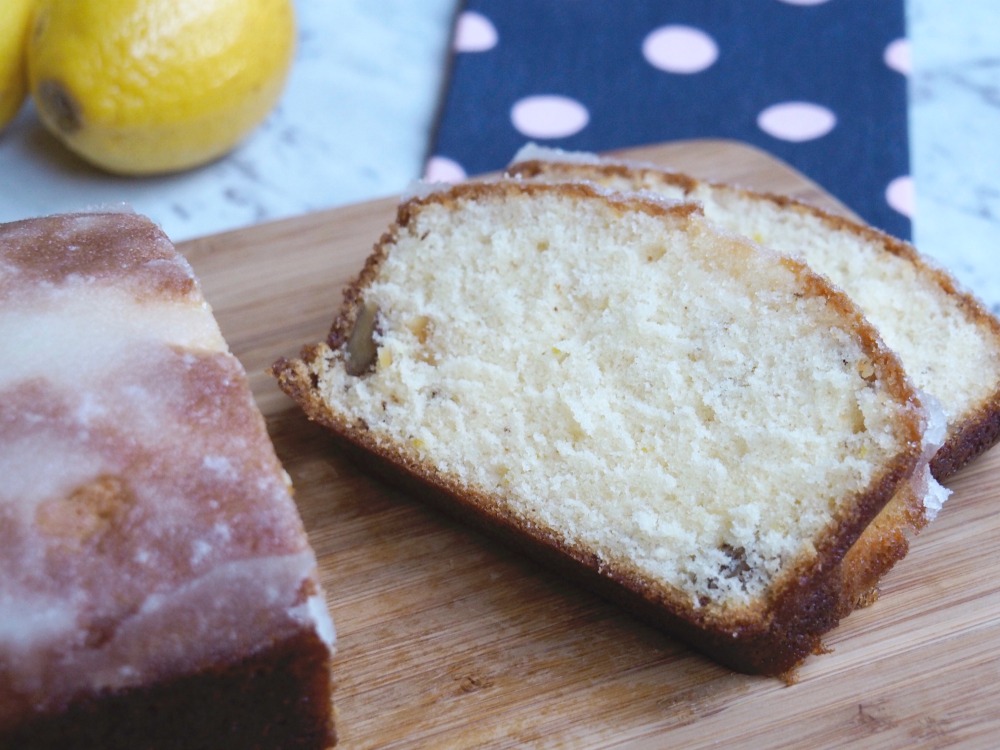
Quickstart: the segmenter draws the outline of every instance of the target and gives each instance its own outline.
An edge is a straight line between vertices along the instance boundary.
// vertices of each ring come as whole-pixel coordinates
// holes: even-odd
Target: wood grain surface
[[[358,472],[276,387],[265,371],[271,362],[325,336],[342,292],[394,215],[395,197],[190,241],[179,246],[194,266],[233,351],[242,359],[280,456],[295,483],[300,510],[316,551],[338,635],[335,693],[341,748],[416,748],[825,747],[908,748],[1000,746],[1000,482],[1000,448],[989,453],[949,482],[954,493],[939,518],[914,541],[910,554],[884,581],[879,602],[848,617],[825,641],[831,652],[808,659],[794,684],[731,673],[485,537]],[[727,141],[693,141],[653,146],[619,154],[704,176],[791,195],[841,211],[839,204],[793,170],[754,148]]]

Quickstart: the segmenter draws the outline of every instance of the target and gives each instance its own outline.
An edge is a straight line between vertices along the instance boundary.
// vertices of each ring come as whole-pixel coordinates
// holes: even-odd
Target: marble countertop
[[[276,110],[246,142],[225,158],[194,171],[165,177],[133,179],[100,174],[66,152],[38,124],[30,104],[0,136],[0,221],[125,202],[156,220],[175,241],[402,192],[421,173],[445,73],[456,0],[378,0],[341,0],[337,3],[297,0],[300,34],[297,58],[284,95]],[[995,311],[1000,313],[1000,137],[1000,21],[994,0],[942,3],[935,0],[906,0],[911,60],[910,77],[911,172],[915,191],[913,226],[915,245],[950,270]]]

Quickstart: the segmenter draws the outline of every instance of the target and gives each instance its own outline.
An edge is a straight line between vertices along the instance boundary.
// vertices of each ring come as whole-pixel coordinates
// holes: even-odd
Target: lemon
[[[284,86],[295,47],[295,21],[291,0],[36,0],[37,8],[27,48],[29,87],[43,124],[70,149],[93,164],[113,173],[134,175],[173,172],[206,163],[228,152],[256,127],[273,108]]]
[[[25,47],[34,0],[0,0],[0,131],[16,115],[26,97],[27,89],[27,78],[25,60]]]

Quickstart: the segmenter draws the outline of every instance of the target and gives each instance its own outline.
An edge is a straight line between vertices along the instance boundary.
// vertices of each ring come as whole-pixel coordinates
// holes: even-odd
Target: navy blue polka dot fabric
[[[502,168],[526,141],[573,150],[601,151],[686,138],[730,138],[753,144],[786,161],[848,205],[870,223],[900,237],[909,237],[912,193],[908,162],[906,78],[910,65],[902,0],[468,0],[456,19],[451,72],[427,166],[427,179],[452,179]]]

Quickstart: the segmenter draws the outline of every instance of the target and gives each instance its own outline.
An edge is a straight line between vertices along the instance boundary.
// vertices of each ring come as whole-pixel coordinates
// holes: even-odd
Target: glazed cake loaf
[[[869,227],[786,197],[759,193],[729,185],[715,184],[656,168],[603,160],[591,154],[566,152],[530,146],[523,149],[509,169],[511,175],[526,179],[557,181],[589,181],[614,190],[649,191],[667,198],[699,202],[710,221],[781,253],[799,257],[848,293],[879,331],[884,341],[898,356],[915,386],[940,404],[947,425],[945,439],[932,461],[932,472],[941,482],[1000,439],[1000,322],[946,272],[933,266],[908,244]]]
[[[317,577],[317,564],[240,362],[230,354],[189,266],[159,229],[144,218],[127,212],[49,217],[0,225],[0,699],[0,749],[48,748],[324,748],[333,743],[330,662],[334,633]]]
[[[327,341],[305,348],[300,359],[280,360],[272,368],[281,386],[313,418],[382,472],[583,580],[737,670],[782,675],[819,647],[819,639],[844,613],[842,557],[865,527],[896,492],[908,493],[921,460],[925,413],[897,361],[848,298],[802,264],[714,230],[693,204],[668,205],[648,198],[613,196],[590,186],[503,181],[459,186],[406,201],[351,288]]]

